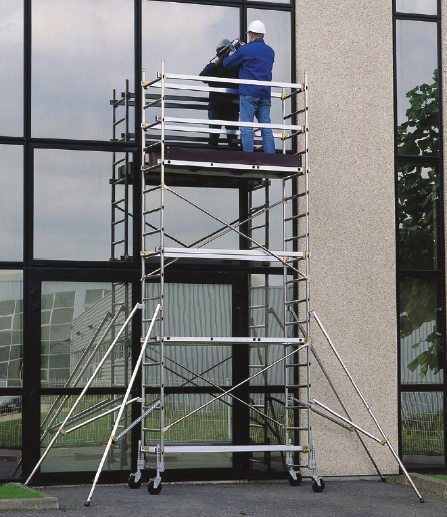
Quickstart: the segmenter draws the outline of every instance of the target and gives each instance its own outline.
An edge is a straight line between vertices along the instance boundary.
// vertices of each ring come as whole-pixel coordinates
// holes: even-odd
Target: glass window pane
[[[0,272],[0,387],[13,387],[22,386],[22,358],[23,336],[23,322],[22,316],[23,304],[23,275],[22,271],[4,270]]]
[[[33,86],[32,109],[32,133],[34,137],[41,137],[109,140],[112,136],[112,119],[110,102],[113,88],[124,89],[126,78],[133,83],[134,71],[134,19],[133,0],[79,0],[75,2],[68,0],[33,0],[32,26],[32,82]]]
[[[0,478],[3,479],[18,477],[22,473],[18,467],[22,456],[22,397],[17,395],[2,395],[0,398],[0,434],[1,438],[0,451]]]
[[[232,397],[226,396],[216,401],[173,426],[164,435],[165,443],[197,445],[197,442],[212,444],[216,442],[223,444],[232,441]],[[165,427],[200,406],[209,402],[212,398],[212,394],[187,394],[178,393],[165,395]],[[232,468],[232,453],[202,453],[198,454],[182,453],[176,455],[175,461],[169,463],[169,469],[194,468]],[[148,428],[160,428],[159,411],[152,411],[144,421],[144,426]],[[155,468],[155,455],[146,455],[147,468]],[[148,432],[149,443],[158,443],[160,434],[152,433],[153,438]],[[148,405],[154,400],[150,399],[146,401]]]
[[[131,296],[131,288],[128,284],[65,282],[42,282],[42,302],[41,315],[41,378],[43,387],[67,387],[84,386],[109,348],[130,310]],[[130,362],[131,330],[130,325],[124,332],[93,382],[95,387],[127,386],[131,366]],[[111,323],[111,316],[121,303],[124,307],[115,322]],[[95,293],[96,301],[92,302],[91,291]]]
[[[227,337],[232,335],[232,289],[230,284],[192,284],[166,283],[165,287],[164,306],[164,335],[169,336],[207,337],[216,336]],[[232,383],[232,377],[231,346],[205,346],[201,345],[181,346],[170,346],[166,343],[165,350],[167,371],[165,375],[165,383],[170,386],[178,386],[189,387],[198,385],[203,386],[210,385],[205,380],[195,377],[194,374],[202,374],[214,384],[224,386]],[[148,384],[156,385],[159,381],[159,369],[146,369]],[[153,284],[146,284],[146,292],[145,297],[150,298],[157,296],[158,287]],[[148,362],[153,362],[157,359],[153,351],[147,351]],[[160,335],[158,324],[154,328],[153,335]],[[147,317],[153,317],[149,311]],[[183,366],[192,371],[187,371]]]
[[[165,58],[166,72],[199,75],[215,56],[217,48],[222,39],[232,40],[240,36],[240,26],[239,21],[240,9],[232,7],[150,1],[143,1],[143,66],[146,70],[146,80],[152,80],[161,66],[161,60]],[[208,93],[172,90],[167,95],[172,95],[194,97],[198,101],[193,103],[184,103],[181,110],[177,104],[169,109],[167,116],[201,119],[208,119],[207,107]],[[167,142],[177,139],[183,143],[184,139],[193,138],[195,143],[199,142],[208,143],[209,137],[206,133],[167,131]],[[181,35],[182,41],[189,41],[194,48],[192,53],[190,45],[180,45],[170,46],[165,44],[169,37],[167,32]],[[148,109],[146,113],[146,120],[153,120],[158,113],[159,109]],[[157,131],[149,131],[148,137],[157,135]],[[205,87],[204,83],[196,81],[192,84]],[[182,85],[188,81],[181,81]],[[165,20],[170,20],[168,25]]]
[[[96,471],[104,451],[104,445],[109,437],[114,424],[114,414],[96,418],[101,414],[114,407],[118,407],[122,400],[122,396],[116,395],[105,395],[86,394],[80,401],[73,414],[73,422],[64,425],[65,435],[60,434],[41,465],[41,472],[57,472]],[[78,397],[74,396],[43,395],[41,399],[41,436],[45,435],[41,448],[41,456],[68,412],[72,408]],[[130,470],[130,433],[126,433],[111,449],[105,460],[104,469],[109,471]],[[122,429],[131,423],[131,411],[125,408],[121,421]],[[83,418],[76,419],[80,412],[85,412]],[[88,424],[84,424],[88,420],[92,420]]]
[[[437,0],[396,0],[396,10],[397,12],[417,14],[432,15],[437,15]]]
[[[443,359],[445,352],[445,346],[442,331],[442,311],[443,303],[441,282],[436,279],[424,277],[408,277],[401,280],[399,288],[400,314],[400,342],[401,384],[443,384]]]
[[[406,163],[398,165],[398,207],[399,229],[398,256],[400,269],[438,269],[442,266],[440,262],[441,252],[440,246],[442,241],[440,226],[440,217],[442,209],[440,205],[440,176],[436,167],[429,164]]]
[[[185,201],[167,193],[165,200],[165,232],[170,235],[166,240],[168,246],[177,246],[174,238],[178,240],[190,247],[193,243],[202,244],[202,248],[236,249],[239,247],[239,235],[215,219]],[[239,206],[238,191],[234,189],[219,189],[203,188],[197,189],[176,187],[174,190],[191,201],[199,205],[213,215],[228,224],[233,223],[239,216],[238,210]],[[209,243],[203,244],[212,238]]]
[[[291,20],[292,13],[285,11],[279,11],[256,9],[247,9],[247,23],[256,20],[260,20],[265,24],[266,28],[265,42],[275,51],[275,59],[272,72],[272,80],[289,82],[296,79],[291,77],[292,67]],[[279,99],[273,98],[270,113],[271,119],[273,123],[282,123],[282,103]],[[280,139],[275,139],[275,146],[277,150],[281,148],[282,143]],[[292,113],[291,105],[286,103],[285,113]],[[291,142],[289,139],[286,143],[287,148],[291,149]]]
[[[279,11],[256,9],[251,8],[247,10],[247,20],[248,24],[254,20],[260,20],[265,24],[266,28],[265,42],[275,50],[275,60],[273,68],[273,81],[291,81],[292,61],[291,30],[291,13],[287,11]]]
[[[36,149],[34,156],[34,259],[70,260],[111,260],[111,238],[113,230],[115,241],[123,237],[124,226],[111,226],[111,212],[113,189],[111,182],[114,157],[112,153],[77,151]],[[123,198],[125,186],[121,185],[116,187],[116,198]],[[129,249],[132,249],[131,237],[132,233],[129,229]],[[122,250],[114,248],[113,253],[119,256]],[[132,192],[128,191],[130,207]],[[117,156],[124,157],[124,153]],[[131,226],[131,217],[128,224]]]
[[[438,78],[437,43],[437,24],[429,22],[398,20],[396,25],[397,87],[398,150],[399,154],[414,155],[439,155]]]
[[[146,79],[155,78],[157,72],[160,68],[161,59],[165,59],[167,71],[175,73],[198,75],[215,55],[218,44],[224,37],[231,40],[240,36],[239,14],[240,10],[234,7],[188,4],[143,0],[143,66],[146,70]],[[166,45],[173,33],[179,36],[185,44],[175,45]]]
[[[0,145],[0,179],[2,186],[0,190],[0,260],[5,261],[23,261],[23,146]]]
[[[444,454],[444,398],[442,392],[402,392],[401,397],[401,420],[402,460],[408,468],[415,468],[423,466],[438,467],[445,467]]]
[[[1,5],[0,30],[0,54],[2,58],[0,62],[0,135],[13,136],[21,136],[23,132],[23,39],[24,32],[23,23],[23,3],[16,0],[2,0]]]

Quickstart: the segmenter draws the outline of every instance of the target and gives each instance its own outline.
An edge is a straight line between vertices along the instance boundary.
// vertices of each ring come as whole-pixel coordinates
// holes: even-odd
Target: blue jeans
[[[254,122],[254,115],[260,123],[271,123],[270,116],[270,107],[271,103],[270,99],[244,95],[240,95],[240,122]],[[247,152],[254,152],[254,138],[253,129],[249,127],[241,127],[241,137],[243,150]],[[270,128],[262,128],[261,133],[264,151],[266,153],[275,153],[275,146],[272,131]]]

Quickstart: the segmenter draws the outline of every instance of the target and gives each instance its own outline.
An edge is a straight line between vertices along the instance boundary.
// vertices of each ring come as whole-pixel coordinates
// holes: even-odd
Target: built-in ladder
[[[129,158],[129,153],[121,153],[114,151],[112,155],[111,202],[111,260],[129,260],[129,231],[131,214],[129,200],[130,200],[131,168],[131,162]],[[113,96],[110,102],[112,106],[112,142],[129,142],[131,137],[130,130],[130,113],[129,109],[131,96],[129,89],[129,80],[125,81],[125,91],[121,92],[121,96],[117,97],[116,89],[113,89]]]

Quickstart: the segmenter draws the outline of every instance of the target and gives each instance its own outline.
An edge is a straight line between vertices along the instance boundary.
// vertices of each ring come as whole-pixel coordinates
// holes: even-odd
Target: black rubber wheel
[[[325,487],[325,483],[323,479],[321,477],[320,480],[320,484],[319,486],[315,480],[312,483],[312,490],[317,493],[323,492],[323,491]]]
[[[294,479],[290,474],[288,477],[288,481],[291,486],[297,486],[301,485],[303,479],[301,474],[297,472],[296,475],[296,479]]]
[[[162,489],[162,485],[161,483],[156,487],[158,488],[154,488],[154,481],[150,480],[147,486],[148,493],[152,495],[159,495]]]
[[[141,475],[139,481],[135,481],[135,477],[134,475],[130,475],[128,479],[128,486],[132,489],[136,489],[140,488],[142,481]]]

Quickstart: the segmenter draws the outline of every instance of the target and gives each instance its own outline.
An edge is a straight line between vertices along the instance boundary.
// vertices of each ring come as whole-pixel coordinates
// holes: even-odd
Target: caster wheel
[[[154,488],[154,481],[150,480],[147,486],[148,493],[152,495],[157,495],[161,493],[162,487],[161,483],[156,487],[158,488]]]
[[[296,479],[294,479],[290,474],[288,477],[288,481],[291,486],[297,486],[301,485],[303,479],[301,474],[300,473],[296,473]]]
[[[313,481],[312,484],[312,490],[317,493],[323,492],[323,491],[325,487],[325,483],[323,479],[320,479],[320,485],[318,485],[316,481]]]
[[[131,474],[128,480],[128,486],[132,489],[136,489],[140,488],[142,481],[141,476],[140,479],[137,481],[135,481],[135,476]]]

